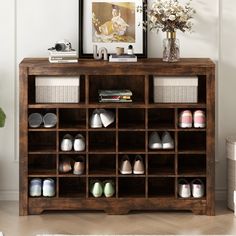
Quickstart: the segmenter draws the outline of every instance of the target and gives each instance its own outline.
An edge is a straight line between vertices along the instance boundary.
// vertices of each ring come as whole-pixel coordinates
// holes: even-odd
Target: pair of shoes
[[[111,180],[107,180],[103,182],[102,182],[98,180],[93,180],[95,181],[91,181],[90,186],[90,191],[92,195],[96,198],[101,197],[104,192],[105,197],[107,197],[108,198],[113,196],[115,192],[114,182]]]
[[[43,180],[43,184],[42,181],[42,180],[38,178],[35,178],[30,181],[29,194],[32,197],[40,197],[42,194],[45,197],[54,197],[55,195],[55,182],[54,180],[50,178],[46,179]]]
[[[115,121],[115,114],[111,111],[103,109],[95,109],[90,119],[90,127],[93,128],[102,128],[102,126],[107,127]]]
[[[205,112],[201,110],[198,110],[194,111],[193,116],[192,113],[190,110],[185,110],[181,112],[179,116],[179,127],[184,128],[192,128],[192,125],[195,128],[205,128],[206,126],[206,119]]]
[[[64,158],[59,164],[59,171],[62,173],[67,173],[71,171],[73,165],[73,174],[78,175],[82,175],[84,172],[85,166],[84,157],[82,156],[78,156],[80,157],[76,158],[76,161],[73,160],[69,158]]]
[[[132,174],[133,171],[133,173],[134,174],[141,175],[145,173],[143,159],[140,155],[136,155],[133,166],[133,170],[132,169],[131,163],[128,155],[124,155],[122,158],[121,164],[120,167],[120,173],[124,175],[128,174]]]
[[[51,128],[55,126],[56,126],[57,122],[57,116],[53,113],[47,113],[43,116],[39,113],[33,113],[29,115],[28,119],[29,127],[33,128],[37,128],[41,126],[42,123],[45,128]]]
[[[149,138],[149,148],[152,149],[173,149],[174,147],[174,141],[171,136],[169,132],[165,132],[163,133],[161,139],[157,132],[152,132]]]
[[[64,151],[72,151],[73,148],[74,150],[75,151],[84,151],[85,149],[85,139],[82,134],[77,134],[74,139],[70,134],[66,134],[63,138],[61,142],[61,150]]]
[[[194,179],[191,183],[191,184],[185,179],[180,179],[178,183],[178,192],[179,196],[183,198],[187,198],[191,197],[191,193],[194,198],[202,198],[204,195],[204,184],[201,179]]]

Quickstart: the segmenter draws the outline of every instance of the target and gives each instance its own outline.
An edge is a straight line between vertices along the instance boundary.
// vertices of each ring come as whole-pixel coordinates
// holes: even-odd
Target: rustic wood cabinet
[[[27,58],[20,63],[20,215],[39,214],[46,210],[102,210],[110,214],[125,214],[132,210],[189,210],[197,214],[215,215],[214,191],[215,148],[215,65],[210,59],[182,59],[177,63],[165,63],[160,59],[141,59],[136,63],[113,63],[91,60],[81,60],[75,64],[51,64],[45,59]],[[77,76],[80,75],[80,103],[74,104],[39,104],[35,102],[35,76]],[[169,76],[198,75],[198,103],[153,103],[153,79],[154,75]],[[62,156],[76,157],[76,152],[63,153],[60,149],[60,145],[62,138],[65,133],[75,134],[82,133],[86,141],[86,150],[78,155],[84,155],[86,166],[84,174],[79,176],[72,173],[61,174],[58,169]],[[206,114],[206,129],[181,129],[178,125],[178,114],[185,109],[193,110],[202,109]],[[182,199],[178,195],[178,181],[182,177],[190,181],[199,177],[205,184],[205,196],[199,199],[195,198]],[[29,183],[32,178],[53,178],[56,184],[56,194],[54,198],[36,197],[29,197]],[[98,103],[98,89],[125,89],[131,89],[134,95],[132,103]],[[135,155],[139,154],[143,157],[145,165],[145,175],[120,175],[119,168],[121,159],[124,154],[128,154],[133,161]],[[28,115],[33,112],[47,112],[54,112],[59,117],[56,127],[49,129],[41,128],[33,129],[28,126]],[[174,150],[149,150],[148,145],[148,137],[152,131],[164,132],[169,131],[174,138],[175,146]],[[96,129],[90,128],[89,123],[90,116],[95,108],[111,109],[115,114],[115,123],[107,128]],[[111,198],[93,198],[89,190],[89,184],[92,179],[106,180],[111,178],[115,184],[115,195]]]

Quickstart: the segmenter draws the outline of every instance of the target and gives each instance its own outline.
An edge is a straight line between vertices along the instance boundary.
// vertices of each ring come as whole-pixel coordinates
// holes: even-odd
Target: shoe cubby
[[[206,175],[206,155],[192,154],[183,154],[178,156],[178,175],[184,175],[182,176],[193,175]]]
[[[182,132],[178,132],[178,151],[181,152],[206,152],[206,133],[205,131],[199,132],[190,132],[180,131]]]
[[[40,175],[56,175],[57,173],[57,156],[52,154],[43,154],[45,155],[39,154],[30,154],[28,157],[28,174],[31,175],[35,176]]]
[[[86,196],[86,178],[82,177],[60,177],[59,180],[59,197],[66,198],[85,198]]]
[[[102,154],[93,154],[95,155],[90,154],[88,160],[88,173],[91,177],[91,175],[98,176],[109,176],[116,175],[116,155]]]
[[[90,131],[89,134],[89,151],[92,152],[105,152],[103,153],[110,152],[115,152],[116,150],[116,134],[115,132],[99,131],[101,132],[94,131]]]
[[[152,177],[148,179],[148,197],[152,198],[155,197],[161,197],[174,198],[175,196],[175,178],[173,177]]]
[[[163,108],[159,109],[148,109],[148,127],[149,129],[158,130],[163,130],[174,129],[175,127],[175,109],[170,109]]]
[[[86,129],[86,109],[59,109],[59,128],[62,129],[78,129],[78,130],[82,129]]]
[[[133,129],[131,130],[145,129],[145,109],[129,109],[125,108],[123,109],[119,109],[119,113],[118,117],[119,123],[118,125],[119,129]]]
[[[53,131],[47,132],[38,132],[30,131],[28,134],[28,148],[29,152],[52,152],[57,150],[56,136],[56,132],[51,132]]]
[[[119,177],[118,184],[118,188],[119,190],[118,194],[119,198],[145,198],[145,178],[143,177],[139,177],[135,178],[131,177]]]
[[[189,59],[183,58],[177,63],[166,63],[159,59],[138,59],[138,63],[110,63],[106,61],[85,59],[73,64],[50,64],[47,59],[24,59],[20,66],[20,149],[20,215],[39,214],[49,210],[102,210],[109,214],[126,214],[133,210],[188,210],[196,214],[214,215],[214,179],[214,156],[215,134],[214,107],[215,101],[214,82],[214,63],[208,59]],[[44,76],[44,83],[52,83],[50,77],[64,78],[68,77],[81,78],[78,86],[78,80],[74,80],[74,87],[68,87],[73,80],[61,81],[61,90],[54,94],[49,92],[41,98],[37,96],[37,101],[50,101],[48,94],[62,102],[48,103],[36,102],[36,76]],[[206,127],[198,128],[191,127],[185,128],[179,127],[179,117],[181,112],[189,110],[193,117],[194,111],[203,111],[206,117]],[[181,198],[178,192],[179,188],[178,182],[182,179],[188,183],[199,179],[204,185],[204,196],[198,198],[191,195],[187,198]],[[29,193],[31,180],[41,181],[54,179],[56,195],[52,198],[42,196],[43,192],[39,192],[39,196],[31,197]],[[130,101],[117,101],[109,102],[99,101],[99,90],[129,90],[133,93]],[[154,77],[171,77],[198,78],[198,84],[196,88],[196,81],[185,81],[181,80],[172,82],[163,89],[154,84]],[[45,127],[44,123],[36,124],[48,113],[56,114],[57,121],[55,126]],[[39,113],[39,119],[35,118],[36,125],[29,126],[29,114]],[[198,127],[204,122],[204,114],[198,112]],[[173,95],[179,103],[173,102],[164,103]],[[48,92],[53,88],[37,88]],[[79,91],[79,102],[75,103],[77,95]],[[62,103],[67,100],[74,103]],[[92,186],[96,181],[98,186]],[[70,90],[74,93],[65,93]],[[59,97],[60,92],[64,93]]]
[[[125,131],[121,131],[118,135],[119,152],[145,152],[145,132],[141,132]]]
[[[175,175],[175,155],[173,154],[150,154],[148,157],[148,175],[167,176],[171,175]]]
[[[89,86],[90,90],[89,97],[89,102],[92,103],[98,103],[99,99],[98,90],[110,90],[114,89],[119,90],[127,89],[131,90],[133,95],[132,96],[133,103],[144,103],[144,97],[145,91],[144,92],[145,85],[144,87],[145,81],[145,76],[141,75],[92,75],[90,76],[89,77]],[[139,86],[136,85],[138,84]]]

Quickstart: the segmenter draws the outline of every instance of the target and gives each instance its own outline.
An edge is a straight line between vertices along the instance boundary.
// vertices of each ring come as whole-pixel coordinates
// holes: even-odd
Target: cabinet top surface
[[[211,59],[207,58],[181,58],[179,62],[171,63],[169,63],[163,62],[161,58],[143,59],[138,59],[138,62],[132,63],[113,63],[106,61],[90,59],[79,59],[79,63],[60,63],[56,64],[50,63],[49,62],[47,58],[25,58],[20,64],[21,67],[41,67],[46,68],[44,67],[57,68],[90,68],[88,67],[95,68],[93,67],[100,68],[105,68],[109,66],[120,68],[124,68],[128,66],[130,68],[135,68],[137,69],[141,67],[147,67],[145,66],[162,68],[165,67],[165,68],[172,67],[214,67],[214,63]]]

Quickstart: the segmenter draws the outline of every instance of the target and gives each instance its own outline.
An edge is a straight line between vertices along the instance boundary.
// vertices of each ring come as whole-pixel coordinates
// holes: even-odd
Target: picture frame
[[[144,28],[142,23],[147,21],[145,10],[139,11],[136,9],[144,9],[146,5],[147,0],[79,0],[79,58],[93,58],[93,46],[96,45],[100,48],[104,47],[108,50],[108,54],[116,54],[115,47],[124,47],[126,53],[129,45],[133,45],[133,53],[139,58],[147,58],[147,32]]]

